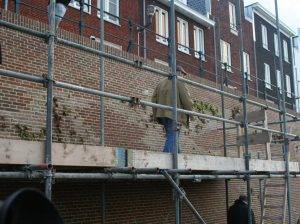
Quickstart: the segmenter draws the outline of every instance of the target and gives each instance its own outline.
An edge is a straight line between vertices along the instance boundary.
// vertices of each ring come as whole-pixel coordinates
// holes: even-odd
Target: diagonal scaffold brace
[[[193,205],[189,200],[186,195],[184,191],[179,187],[173,179],[171,175],[165,170],[162,170],[161,172],[163,176],[167,179],[173,188],[178,194],[181,200],[182,199],[184,201],[193,213],[199,222],[199,223],[203,224],[207,224],[206,223],[199,213]]]

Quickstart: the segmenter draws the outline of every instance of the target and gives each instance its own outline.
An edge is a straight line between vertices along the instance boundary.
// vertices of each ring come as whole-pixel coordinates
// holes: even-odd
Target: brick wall
[[[1,76],[0,81],[0,114],[1,120],[0,137],[4,138],[36,140],[44,140],[43,131],[45,124],[45,88],[40,85]],[[107,223],[163,223],[172,223],[173,213],[171,190],[165,183],[154,182],[150,183],[109,184],[108,191],[108,212]],[[114,100],[106,99],[105,112],[105,129],[106,145],[143,150],[150,150],[161,151],[163,146],[164,138],[162,127],[149,121],[151,113],[151,108],[131,108],[126,104]],[[54,120],[54,141],[94,145],[99,143],[99,98],[81,93],[55,88],[54,94],[57,102],[55,112],[57,116]],[[3,57],[3,61],[0,68],[34,74],[40,76],[47,73],[47,44],[41,39],[0,26],[0,35]],[[57,183],[54,187],[54,200],[67,223],[100,223],[100,208],[101,194],[99,184],[89,183]],[[62,81],[96,89],[99,87],[99,56],[59,44],[55,46],[55,80]],[[117,94],[139,97],[149,101],[154,88],[161,78],[157,74],[145,71],[110,59],[105,59],[105,90]],[[204,181],[200,183],[184,183],[184,187],[203,216],[210,223],[224,223],[226,215],[225,210],[224,181]],[[213,121],[207,124],[202,130],[196,128],[199,121],[195,120],[189,129],[182,128],[180,142],[182,152],[215,155],[223,155],[221,124]],[[193,99],[201,100],[212,104],[220,109],[221,101],[218,95],[208,91],[188,86]],[[2,19],[43,31],[45,26],[36,22],[4,12]],[[96,47],[94,43],[89,40],[61,30],[59,35],[72,41],[79,42],[91,47]],[[232,181],[230,187],[230,203],[234,200],[240,192],[244,192],[245,184],[241,181]],[[14,190],[29,183],[1,184],[1,198],[5,196]],[[258,189],[257,182],[253,180],[254,204],[257,220],[259,216]],[[226,99],[225,105],[227,118],[231,117],[231,109],[241,104],[235,100]],[[185,223],[192,223],[196,222],[185,207],[183,217]],[[259,151],[264,158],[264,148],[260,146],[250,147],[254,159]],[[107,48],[110,53],[133,60],[133,55],[115,51]],[[187,77],[208,85],[218,87],[213,82],[193,76]],[[299,153],[291,143],[292,160],[299,160]],[[294,196],[294,214],[299,215],[300,204]],[[26,127],[31,135],[23,136],[18,127]],[[235,132],[228,133],[228,143],[234,143]],[[278,115],[269,111],[270,122],[276,120]],[[280,145],[272,150],[280,160]],[[236,149],[232,148],[228,154],[236,157]],[[147,59],[146,64],[158,67],[160,66]],[[241,94],[240,92],[227,89],[235,94]],[[249,111],[259,108],[250,106]],[[296,187],[293,194],[298,195]],[[298,182],[293,182],[295,187]],[[87,222],[87,217],[92,220]],[[166,195],[161,196],[158,192]]]
[[[225,75],[223,70],[220,69],[217,76],[215,70],[214,33],[214,29],[205,27],[188,18],[177,12],[176,16],[188,22],[189,26],[189,47],[194,49],[194,40],[193,33],[194,25],[204,29],[205,41],[205,61],[200,62],[200,60],[196,58],[191,49],[189,54],[183,53],[177,50],[177,63],[183,66],[191,74],[204,77],[209,80],[216,82],[221,79],[221,75]],[[105,22],[105,40],[121,46],[126,51],[128,46],[128,42],[131,38],[136,45],[138,42],[137,24],[142,24],[143,17],[142,6],[142,1],[134,0],[129,1],[120,1],[120,18],[119,25],[114,24],[109,22]],[[216,58],[219,58],[219,38],[231,44],[233,72],[228,74],[230,85],[242,90],[242,82],[239,69],[240,65],[239,50],[239,36],[232,34],[229,27],[229,10],[228,8],[229,0],[223,1],[212,0],[212,16],[216,21],[220,20],[220,35],[217,34],[216,44],[218,51]],[[146,32],[146,38],[147,58],[152,60],[157,59],[168,63],[168,47],[156,41],[155,28],[155,17],[153,23]],[[20,12],[21,14],[47,23],[47,19],[46,8],[49,1],[23,0],[20,6]],[[242,9],[242,17],[244,33],[245,52],[250,55],[250,59],[252,80],[249,84],[251,94],[255,95],[256,86],[253,47],[252,24],[244,19],[244,13]],[[98,37],[99,35],[99,20],[97,16],[97,11],[93,6],[90,14],[84,12],[83,19],[85,27],[83,33],[84,36],[89,37],[92,35]],[[80,11],[71,7],[69,7],[63,21],[60,26],[64,29],[74,33],[79,34]],[[146,5],[153,4],[168,11],[168,7],[156,1],[150,0],[146,0]],[[141,56],[143,56],[143,31],[140,36],[141,38]],[[135,24],[131,33],[129,29],[129,19]],[[136,54],[139,47],[135,46],[132,52]],[[96,6],[96,0],[93,0],[91,5]],[[15,9],[11,1],[10,10]],[[39,9],[31,9],[32,5]],[[237,6],[237,0],[232,1]],[[201,66],[204,71],[199,70]],[[220,63],[217,63],[220,68]]]

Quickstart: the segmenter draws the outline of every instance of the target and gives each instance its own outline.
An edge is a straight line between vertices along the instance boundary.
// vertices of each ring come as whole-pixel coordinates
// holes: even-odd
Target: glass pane
[[[156,11],[155,16],[155,20],[156,26],[155,24],[156,28],[156,33],[159,34],[160,34],[159,31],[159,13],[160,12]]]
[[[166,28],[167,21],[167,17],[166,13],[162,12],[162,24],[160,24],[162,28],[161,33],[162,36],[167,37],[167,26]]]
[[[109,13],[113,14],[108,16],[110,17],[109,18],[112,20],[117,20],[117,18],[111,15],[116,15],[117,17],[117,5],[113,3],[110,1],[109,6]]]

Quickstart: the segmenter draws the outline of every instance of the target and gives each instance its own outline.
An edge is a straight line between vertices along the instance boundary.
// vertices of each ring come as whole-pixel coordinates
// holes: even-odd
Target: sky
[[[281,21],[282,21],[296,32],[298,27],[299,29],[300,27],[300,0],[278,0],[279,13],[279,17]],[[274,0],[243,0],[245,1],[245,5],[248,5],[252,3],[258,2],[273,13],[275,16],[275,7]]]

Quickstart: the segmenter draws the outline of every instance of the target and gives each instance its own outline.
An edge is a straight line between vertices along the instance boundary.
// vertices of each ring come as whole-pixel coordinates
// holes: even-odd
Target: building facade
[[[237,89],[241,90],[242,80],[240,68],[241,64],[239,48],[240,44],[239,27],[237,26],[239,17],[237,0],[228,0],[224,1],[210,0],[175,0],[176,7],[177,59],[177,63],[185,68],[186,71],[197,76],[202,76],[219,84],[222,76],[226,76],[227,84],[233,89]],[[151,0],[145,0],[141,1],[135,0],[128,1],[108,0],[105,4],[105,10],[110,14],[105,14],[105,38],[106,44],[119,50],[127,51],[143,58],[147,58],[163,65],[168,65],[168,38],[169,34],[168,7],[168,0],[162,0],[155,1]],[[98,41],[100,24],[98,8],[100,7],[100,0],[84,0],[85,4],[81,8],[79,1],[73,0],[60,26],[62,29],[86,36]],[[244,69],[249,75],[249,90],[255,96],[256,89],[255,76],[254,49],[251,23],[245,19],[243,9],[241,13],[242,18],[244,37],[244,55],[245,65]],[[25,1],[19,1],[19,5],[17,8],[10,0],[8,7],[11,10],[17,10],[23,15],[43,21],[47,23],[47,16],[46,12],[48,1],[34,1],[29,4]],[[155,6],[156,12],[153,18],[149,18],[147,12],[149,4]],[[30,5],[35,3],[38,10],[31,10]],[[146,26],[146,29],[139,28],[140,24]],[[224,63],[227,63],[227,70],[224,69]],[[241,7],[244,8],[243,1]]]
[[[173,192],[168,183],[156,181],[131,182],[97,181],[93,179],[84,181],[78,180],[62,182],[57,180],[53,188],[53,201],[67,224],[96,223],[122,224],[127,223],[153,224],[174,223],[174,209]],[[217,64],[217,74],[228,75],[228,90],[240,87],[234,80],[241,77],[239,69],[234,68],[240,65],[237,25],[237,1],[212,1],[211,10],[219,12],[219,28],[215,27],[218,41],[214,42],[213,27],[209,28],[203,24],[189,21],[183,13],[179,15],[178,27],[183,30],[186,26],[180,19],[187,21],[189,29],[189,45],[193,45],[193,35],[194,23],[204,30],[205,56],[199,60],[185,44],[178,45],[178,54],[203,64],[208,70],[199,76],[198,69],[193,69],[178,59],[187,70],[196,70],[197,74],[190,77],[193,81],[215,87],[216,76],[208,72],[211,63],[211,71],[215,69],[215,60],[211,60],[208,51],[215,52],[218,58],[232,66],[228,67]],[[44,141],[45,115],[45,86],[0,75],[0,138],[8,140],[33,141],[40,142]],[[99,97],[54,87],[55,103],[53,134],[53,142],[64,145],[71,144],[81,145],[85,154],[86,145],[98,147],[100,136],[99,121],[101,112]],[[136,108],[112,99],[105,99],[105,146],[110,147],[139,150],[146,154],[148,151],[161,153],[165,138],[162,126],[151,121],[152,108]],[[55,80],[91,88],[97,90],[100,82],[99,70],[100,62],[96,44],[97,30],[89,28],[93,25],[98,27],[99,19],[92,21],[89,13],[85,13],[85,28],[83,33],[91,32],[81,37],[78,31],[79,23],[69,25],[70,21],[65,21],[60,24],[69,32],[59,31],[60,37],[73,43],[84,45],[93,51],[87,51],[59,43],[55,43]],[[0,26],[0,38],[2,50],[2,61],[0,69],[22,72],[40,77],[47,72],[47,42],[42,38],[5,26]],[[226,192],[224,180],[209,180],[195,179],[194,182],[182,181],[182,186],[190,199],[207,223],[218,224],[226,223],[227,209],[240,194],[245,194],[245,183],[244,179],[228,180],[228,188]],[[111,58],[105,58],[105,91],[125,96],[132,96],[150,101],[152,92],[162,77],[155,72],[142,69]],[[200,129],[201,124],[197,119],[191,123],[190,130],[183,127],[181,131],[180,144],[182,153],[220,157],[224,156],[222,124],[213,120]],[[1,20],[44,33],[46,18],[34,10],[28,11],[24,5],[20,7],[21,16],[8,12],[1,13]],[[106,44],[112,49],[128,51],[128,21],[116,21],[112,16],[106,19],[116,23],[106,22]],[[26,181],[0,180],[0,200],[5,198],[20,187],[35,187],[43,190],[44,183]],[[193,99],[209,103],[221,111],[221,96],[215,92],[196,88],[192,85],[187,85]],[[249,54],[250,74],[255,74],[254,58],[250,52],[254,51],[252,37],[252,24],[247,20],[243,21],[249,29],[244,29],[245,51]],[[134,7],[145,8],[137,1],[120,1],[119,13],[134,18],[130,21],[139,21],[142,17],[134,13]],[[262,198],[259,180],[252,180],[251,190],[253,194],[253,208],[257,221],[260,216]],[[297,220],[300,214],[299,190],[299,179],[292,179],[293,223]],[[241,107],[241,101],[225,98],[225,114],[227,118],[232,117],[232,108]],[[165,37],[154,32],[152,43],[158,46],[156,51],[167,52],[164,41]],[[187,206],[183,204],[182,213],[182,223],[192,224],[198,222],[192,215]],[[250,146],[252,158],[266,158],[264,147]],[[138,53],[135,46],[129,54],[122,52],[122,59],[133,61]],[[299,152],[292,141],[291,146],[291,160],[300,161]],[[229,144],[236,141],[236,130],[232,130],[227,138]],[[278,113],[270,111],[269,122],[278,121]],[[275,157],[282,152],[281,144],[272,148]],[[81,16],[77,9],[69,8],[68,15]],[[238,157],[237,149],[228,150],[228,157]],[[167,62],[167,57],[155,63],[154,69],[160,69],[158,65]],[[159,54],[146,51],[147,58],[156,58]],[[249,111],[260,110],[259,106],[249,105]],[[162,0],[157,6],[162,9],[168,9]],[[73,154],[71,150],[65,150],[62,157]],[[284,188],[277,188],[275,194],[283,193]],[[82,167],[76,167],[74,171],[86,170]],[[160,22],[167,15],[161,12]],[[97,12],[91,7],[91,15]],[[278,203],[276,198],[269,203]],[[254,98],[264,104],[265,101]],[[278,179],[275,183],[284,183]],[[166,26],[158,29],[164,31]],[[238,96],[243,95],[236,90]],[[98,159],[91,157],[94,162]],[[63,170],[63,166],[56,169]]]
[[[294,32],[287,26],[281,22],[280,23],[281,44],[283,61],[283,69],[286,91],[284,94],[281,88],[281,81],[279,59],[279,50],[275,16],[258,3],[256,3],[245,8],[249,20],[253,22],[253,26],[255,39],[256,59],[258,79],[258,93],[259,97],[278,103],[278,98],[285,94],[286,99],[286,105],[288,108],[295,109],[295,96],[293,63],[292,38],[294,36]]]

